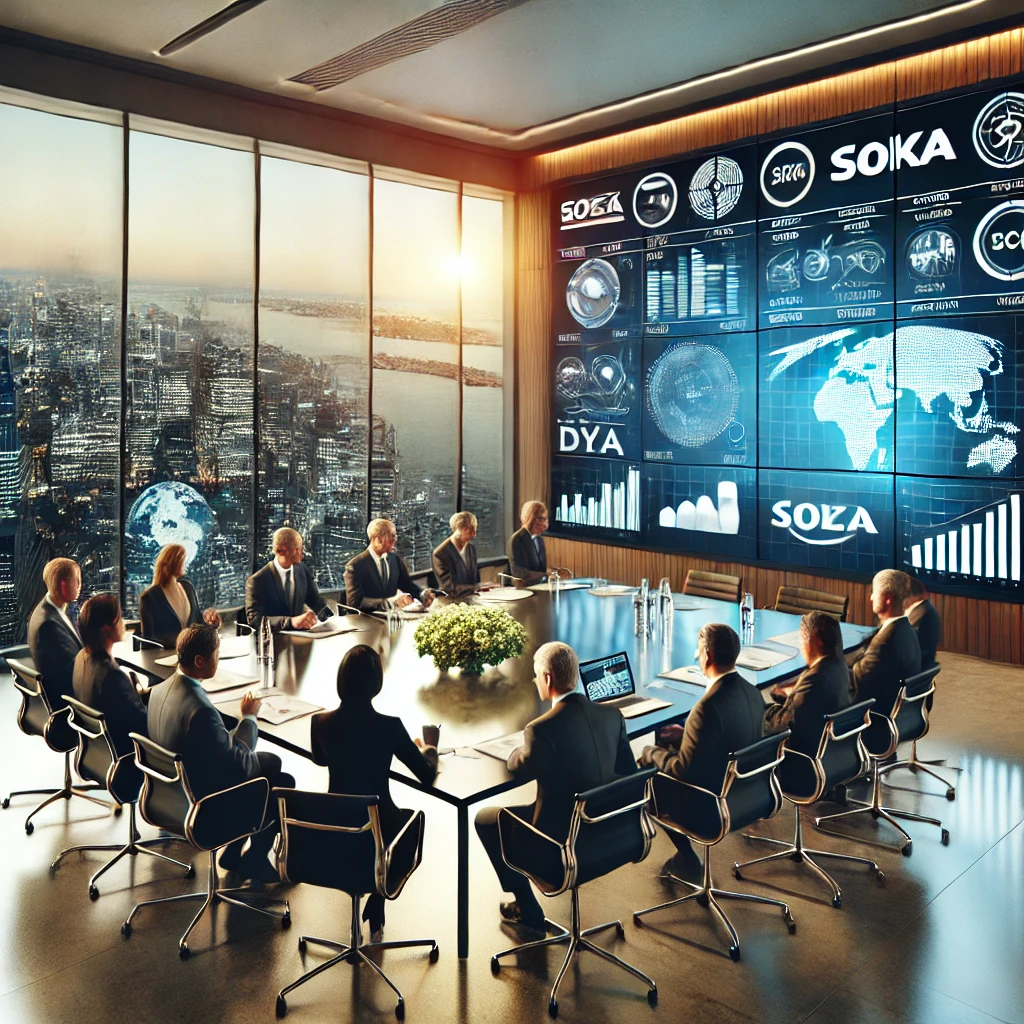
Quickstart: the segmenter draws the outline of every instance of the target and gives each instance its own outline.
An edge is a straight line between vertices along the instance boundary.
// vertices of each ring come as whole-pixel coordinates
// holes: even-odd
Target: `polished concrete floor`
[[[1024,741],[1024,670],[944,654],[932,731],[922,745],[921,757],[945,756],[962,767],[955,802],[947,802],[939,785],[908,775],[907,785],[938,795],[893,791],[888,802],[939,816],[952,833],[949,847],[940,845],[938,828],[914,823],[912,857],[807,832],[807,845],[876,855],[886,877],[884,888],[860,868],[834,867],[843,891],[843,908],[834,910],[817,880],[788,862],[735,882],[730,866],[763,850],[731,835],[712,854],[718,884],[788,899],[799,928],[790,936],[776,909],[730,903],[727,909],[740,933],[743,960],[731,962],[724,933],[696,905],[651,916],[637,929],[630,914],[673,895],[654,875],[671,846],[660,834],[649,859],[584,887],[581,898],[584,926],[621,917],[626,939],[606,932],[601,943],[650,974],[659,985],[659,1006],[650,1008],[643,986],[589,953],[568,973],[560,992],[560,1019],[597,1022],[669,1021],[956,1022],[1024,1021]],[[68,858],[52,879],[47,870],[53,855],[66,844],[121,842],[128,825],[85,803],[55,806],[37,816],[34,834],[26,836],[22,821],[35,802],[23,797],[0,813],[0,1020],[7,1022],[215,1022],[273,1020],[276,991],[305,969],[295,943],[301,933],[344,939],[350,914],[347,896],[300,886],[286,888],[294,922],[290,931],[227,906],[193,932],[191,960],[179,961],[176,943],[197,904],[159,907],[139,913],[130,942],[120,938],[119,925],[134,902],[196,887],[149,858],[116,866],[100,883],[101,897],[92,903],[85,892],[99,855]],[[437,965],[419,951],[385,952],[382,963],[405,995],[407,1021],[546,1021],[547,991],[562,960],[557,948],[508,959],[497,978],[489,970],[489,954],[513,943],[497,919],[499,891],[483,855],[473,839],[470,959],[462,963],[455,956],[455,818],[447,807],[396,786],[398,800],[427,809],[424,862],[401,897],[388,908],[387,939],[435,936],[441,947]],[[393,1021],[393,995],[369,970],[342,964],[290,995],[288,1020]],[[60,759],[16,729],[17,698],[8,677],[0,677],[0,787],[7,790],[59,781]],[[325,787],[325,773],[295,758],[287,762],[303,787]],[[791,809],[761,826],[764,834],[782,837],[792,829]],[[863,838],[893,839],[887,828],[870,822],[857,828]],[[549,917],[568,920],[568,896],[550,900]],[[321,961],[310,947],[307,965]],[[197,871],[205,879],[205,854]]]

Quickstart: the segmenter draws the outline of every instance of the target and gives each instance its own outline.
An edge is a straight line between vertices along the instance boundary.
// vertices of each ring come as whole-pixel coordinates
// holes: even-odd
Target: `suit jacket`
[[[643,763],[656,765],[662,772],[717,793],[721,790],[729,755],[762,739],[765,705],[759,690],[734,671],[717,679],[690,711],[685,721],[684,734],[678,752],[655,746],[645,747],[641,759]]]
[[[42,684],[53,712],[67,707],[62,694],[73,694],[73,674],[75,658],[83,646],[78,632],[67,623],[56,608],[44,597],[34,609],[28,624],[28,642],[33,660],[42,677]]]
[[[779,732],[790,729],[792,733],[786,746],[812,757],[817,753],[824,728],[824,716],[841,710],[850,705],[850,670],[843,658],[838,655],[824,658],[802,672],[784,703],[771,705],[765,711],[766,733]]]
[[[523,527],[512,535],[509,541],[508,554],[512,573],[516,576],[526,578],[545,573],[547,569],[545,544],[542,536],[538,536],[539,549],[528,529]]]
[[[433,550],[432,557],[434,570],[440,588],[452,596],[460,589],[474,586],[480,582],[475,544],[468,542],[465,561],[450,537]]]
[[[916,632],[921,652],[921,671],[925,670],[935,665],[937,648],[941,640],[942,629],[941,620],[930,600],[926,599],[907,612],[907,617]]]
[[[312,574],[301,561],[291,566],[294,577],[294,590],[292,603],[289,607],[280,577],[272,561],[246,580],[245,614],[248,624],[258,632],[264,616],[269,617],[273,631],[288,627],[290,617],[302,614],[306,606],[319,613],[327,604],[320,594]]]
[[[432,782],[437,772],[437,751],[430,747],[426,755],[416,747],[400,718],[383,715],[368,705],[343,707],[314,714],[311,723],[311,749],[314,762],[329,767],[329,791],[333,793],[378,795],[381,824],[387,841],[394,837],[405,819],[390,796],[389,773],[393,757],[397,757],[424,784]]]
[[[141,637],[158,641],[164,648],[174,648],[179,633],[186,627],[202,621],[201,611],[195,589],[189,580],[183,577],[179,581],[186,594],[189,607],[186,621],[182,624],[161,587],[152,586],[143,591],[139,599],[139,605],[141,625]]]
[[[128,675],[106,651],[96,654],[83,648],[77,655],[74,663],[73,678],[74,697],[91,708],[104,714],[112,742],[118,757],[133,753],[134,744],[129,738],[130,731],[147,735],[147,710]]]
[[[856,653],[851,667],[856,700],[861,701],[874,697],[876,703],[872,710],[878,714],[891,715],[899,688],[905,679],[921,672],[921,651],[916,632],[906,616],[898,616],[872,635],[866,646]]]
[[[627,738],[625,720],[616,708],[591,702],[583,693],[573,693],[558,701],[549,711],[526,726],[523,745],[511,754],[506,764],[518,782],[537,780],[537,795],[533,810],[532,824],[557,841],[562,842],[567,836],[576,794],[636,772],[636,765]]]
[[[201,686],[177,672],[165,681],[152,688],[148,706],[148,734],[153,741],[181,756],[193,792],[197,799],[238,784],[261,774],[255,748],[258,732],[256,724],[252,719],[242,719],[232,732],[227,729],[221,716]]]
[[[390,552],[384,556],[388,566],[388,583],[385,588],[375,560],[369,551],[365,550],[347,563],[345,570],[346,604],[364,611],[371,612],[385,607],[386,599],[394,597],[399,589],[417,598],[421,597],[421,588],[411,579],[406,563],[396,553]]]

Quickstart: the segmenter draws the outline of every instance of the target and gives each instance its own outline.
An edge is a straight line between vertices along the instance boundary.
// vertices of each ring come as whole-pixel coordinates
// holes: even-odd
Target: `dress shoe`
[[[700,882],[703,877],[703,863],[701,858],[691,849],[688,853],[678,851],[663,864],[658,877],[662,879],[671,880],[675,878],[690,882]]]
[[[543,915],[525,917],[518,902],[514,901],[506,903],[500,903],[499,908],[503,920],[507,923],[515,925],[524,930],[535,932],[541,935],[546,934],[546,927]]]

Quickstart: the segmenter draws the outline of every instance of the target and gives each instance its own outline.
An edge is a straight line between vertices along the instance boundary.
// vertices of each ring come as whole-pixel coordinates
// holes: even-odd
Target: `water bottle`
[[[741,641],[744,645],[753,643],[754,637],[754,598],[752,593],[747,592],[743,594],[742,604],[740,609],[741,627]]]
[[[641,585],[634,594],[633,602],[634,612],[634,636],[646,636],[647,628],[647,606],[649,581],[643,578]]]
[[[661,631],[661,638],[663,646],[672,647],[673,629],[674,603],[669,578],[665,577],[660,581],[659,588]]]
[[[265,616],[262,620],[257,641],[257,658],[259,674],[260,688],[263,692],[274,687],[274,646],[273,635],[269,619]]]
[[[650,596],[650,586],[648,578],[643,578],[639,589],[640,605],[640,635],[646,638],[649,634],[651,626],[650,606],[649,602]]]

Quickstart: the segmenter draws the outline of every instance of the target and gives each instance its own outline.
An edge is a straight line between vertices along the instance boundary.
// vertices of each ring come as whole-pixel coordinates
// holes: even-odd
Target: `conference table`
[[[530,597],[499,604],[524,625],[530,638],[524,654],[478,676],[439,672],[430,658],[419,658],[414,643],[415,620],[406,619],[393,631],[382,616],[349,614],[344,621],[353,631],[318,638],[278,634],[275,643],[275,688],[320,708],[337,707],[336,674],[343,654],[355,644],[369,644],[380,650],[385,666],[384,686],[374,703],[379,712],[400,717],[413,737],[420,735],[424,724],[440,725],[440,770],[433,784],[421,784],[402,764],[393,763],[391,778],[455,807],[457,819],[457,956],[469,956],[469,809],[473,804],[496,797],[519,785],[501,760],[475,750],[473,745],[518,731],[546,710],[533,683],[533,652],[546,641],[561,640],[573,646],[581,661],[626,651],[632,668],[638,694],[667,701],[663,709],[626,720],[630,739],[651,733],[665,724],[682,721],[705,690],[699,683],[660,680],[661,671],[693,664],[698,630],[707,622],[724,622],[739,631],[739,606],[730,602],[676,595],[670,642],[634,636],[632,593],[601,597],[582,588],[558,591],[530,591]],[[300,756],[311,757],[309,714],[277,725],[259,721],[260,737]],[[799,616],[761,609],[755,615],[754,643],[789,654],[794,646],[777,647],[769,638],[793,632],[799,625]],[[169,653],[150,649],[134,650],[130,639],[115,646],[116,659],[157,679],[167,678],[175,667],[156,663]],[[805,666],[798,652],[780,664],[757,673],[740,667],[741,674],[762,690],[795,675]],[[229,722],[237,719],[243,688],[212,693],[211,699]],[[254,679],[258,675],[255,653],[221,661],[221,669]],[[858,645],[872,627],[842,623],[843,644],[847,651]]]

